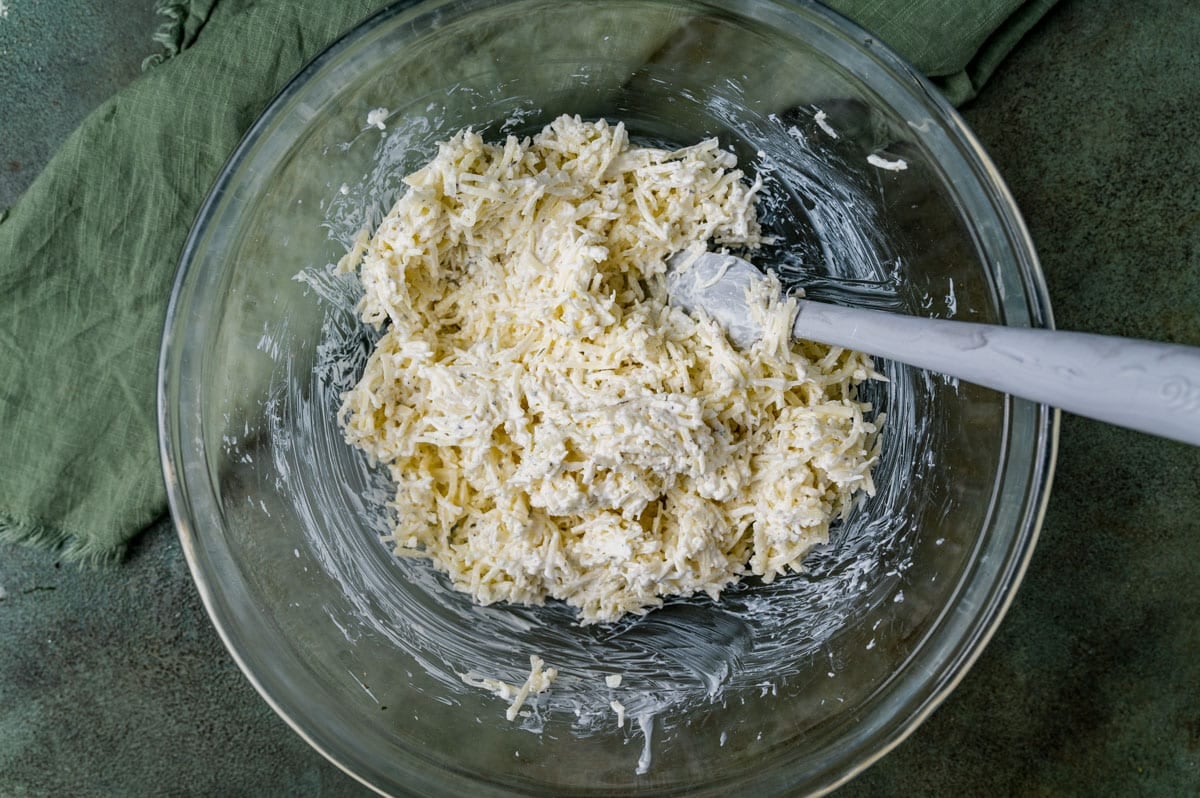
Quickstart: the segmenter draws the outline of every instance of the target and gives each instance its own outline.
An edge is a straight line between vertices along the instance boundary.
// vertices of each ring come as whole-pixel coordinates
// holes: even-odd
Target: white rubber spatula
[[[851,349],[936,372],[1109,423],[1200,446],[1200,348],[1100,335],[932,319],[799,300],[792,332],[794,337]],[[684,252],[670,258],[667,279],[670,302],[690,312],[700,308],[724,327],[734,344],[745,349],[763,335],[748,306],[747,289],[765,279],[755,266],[742,259],[724,254]]]

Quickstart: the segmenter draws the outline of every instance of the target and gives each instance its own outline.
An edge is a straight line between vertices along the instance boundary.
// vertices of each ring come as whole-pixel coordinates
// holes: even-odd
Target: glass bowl
[[[687,144],[714,135],[765,181],[761,217],[779,241],[758,256],[815,299],[1017,326],[1050,326],[1048,299],[1028,235],[995,169],[956,113],[918,74],[869,35],[815,4],[783,0],[689,1],[438,0],[394,6],[368,20],[311,63],[265,111],[228,163],[187,241],[166,322],[158,387],[162,458],[174,518],[198,589],[227,647],[263,697],[313,746],[355,778],[383,793],[434,795],[722,795],[734,788],[758,795],[824,792],[852,777],[910,734],[959,681],[1001,620],[1030,556],[1048,494],[1058,415],[1044,407],[884,361],[864,395],[887,415],[876,495],[856,505],[798,573],[767,584],[742,582],[721,597],[671,601],[642,618],[583,628],[565,607],[475,606],[422,561],[394,558],[378,536],[387,531],[388,481],[343,441],[335,416],[340,394],[354,382],[374,335],[355,315],[356,282],[332,269],[360,228],[377,222],[402,191],[401,177],[432,156],[434,143],[469,125],[489,137],[530,133],[563,112],[623,121],[638,140]],[[557,681],[509,722],[506,701],[466,681],[523,682],[533,654],[560,671]]]

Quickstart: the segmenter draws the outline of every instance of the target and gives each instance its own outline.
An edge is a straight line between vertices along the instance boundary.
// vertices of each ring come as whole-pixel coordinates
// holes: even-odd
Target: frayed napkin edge
[[[152,35],[152,41],[161,46],[161,52],[155,53],[145,58],[141,64],[141,70],[144,72],[176,56],[190,45],[186,30],[189,19],[195,15],[190,0],[156,0],[155,13],[165,19]],[[205,15],[201,14],[201,23]]]
[[[0,514],[0,543],[24,545],[45,550],[57,550],[62,560],[93,568],[100,568],[118,565],[125,557],[127,547],[124,543],[106,546],[63,529],[52,526],[20,521]]]

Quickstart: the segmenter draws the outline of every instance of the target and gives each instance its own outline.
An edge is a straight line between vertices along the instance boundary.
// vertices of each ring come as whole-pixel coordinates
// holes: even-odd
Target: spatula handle
[[[1084,333],[1009,327],[916,317],[802,301],[792,330],[796,337],[849,348],[936,372],[1103,421],[1200,446],[1200,348]]]

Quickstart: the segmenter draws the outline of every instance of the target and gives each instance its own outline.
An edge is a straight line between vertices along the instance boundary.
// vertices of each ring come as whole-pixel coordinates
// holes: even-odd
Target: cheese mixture
[[[339,268],[358,271],[365,292],[359,307],[363,320],[384,330],[358,384],[345,394],[340,416],[347,440],[387,467],[395,486],[395,553],[425,557],[480,603],[566,601],[586,624],[647,611],[671,595],[710,594],[751,573],[767,581],[799,565],[860,490],[871,494],[877,439],[870,407],[855,399],[855,385],[876,375],[865,355],[788,339],[794,304],[773,295],[764,305],[766,336],[746,351],[735,348],[716,324],[667,304],[664,261],[681,249],[760,245],[756,192],[714,138],[677,151],[630,146],[624,126],[563,116],[532,137],[488,144],[470,129],[441,144],[433,161],[405,179],[408,189],[372,236],[365,231]]]

